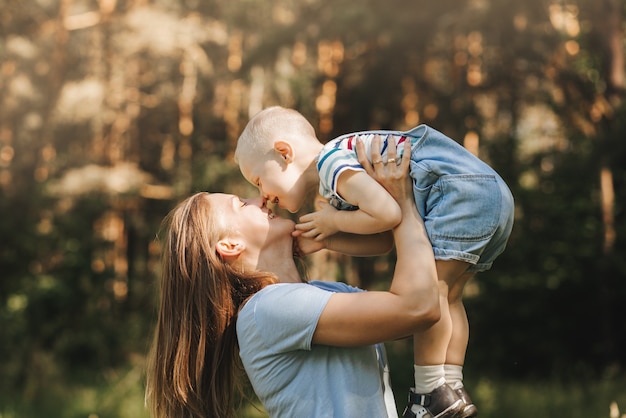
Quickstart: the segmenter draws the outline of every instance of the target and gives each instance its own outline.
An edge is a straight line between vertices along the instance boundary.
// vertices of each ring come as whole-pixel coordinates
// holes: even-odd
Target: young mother
[[[234,195],[198,193],[179,204],[167,217],[158,319],[148,371],[146,398],[154,418],[229,418],[235,416],[234,405],[242,380],[242,365],[267,412],[271,418],[300,417],[387,417],[375,344],[411,335],[439,320],[437,280],[432,248],[413,202],[411,186],[407,179],[409,159],[399,166],[378,164],[374,169],[363,159],[366,170],[385,186],[402,207],[402,222],[392,231],[398,257],[389,291],[355,291],[338,283],[304,281],[293,260],[294,222],[273,215],[262,199],[241,199]]]

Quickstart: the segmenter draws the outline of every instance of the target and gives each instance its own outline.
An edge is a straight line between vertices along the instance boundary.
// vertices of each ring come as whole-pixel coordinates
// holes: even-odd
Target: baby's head
[[[248,123],[238,139],[235,154],[235,160],[238,164],[243,175],[249,182],[259,188],[263,197],[291,212],[297,212],[304,202],[308,188],[303,175],[317,155],[321,146],[316,137],[314,129],[304,116],[295,110],[274,106],[265,109],[255,115]]]
[[[291,142],[295,139],[306,135],[315,137],[315,132],[313,127],[304,116],[295,110],[277,106],[273,106],[264,109],[251,118],[238,139],[235,156],[241,167],[247,157],[251,156],[257,160],[260,155],[264,155],[274,149],[274,142],[281,140]]]

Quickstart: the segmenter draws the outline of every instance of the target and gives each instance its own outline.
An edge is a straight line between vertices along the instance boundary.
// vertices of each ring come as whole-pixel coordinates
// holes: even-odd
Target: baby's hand
[[[299,222],[295,227],[297,231],[301,231],[302,237],[313,239],[316,241],[321,241],[338,232],[338,228],[334,225],[333,218],[337,210],[329,204],[325,202],[319,202],[319,210],[315,212],[304,215],[299,218]]]
[[[309,238],[303,237],[301,231],[296,230],[291,234],[294,238],[294,256],[298,257],[302,257],[324,249],[325,245],[323,241],[318,241]]]

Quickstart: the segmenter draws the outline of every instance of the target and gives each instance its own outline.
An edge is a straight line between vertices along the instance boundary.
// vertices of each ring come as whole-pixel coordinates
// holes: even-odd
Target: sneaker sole
[[[464,404],[462,400],[459,399],[439,414],[432,418],[462,418],[464,417],[463,413],[464,409],[462,406]],[[452,412],[452,415],[446,415]]]
[[[462,411],[462,414],[457,417],[460,418],[473,418],[477,416],[478,412],[476,406],[473,404],[468,405],[466,404]]]

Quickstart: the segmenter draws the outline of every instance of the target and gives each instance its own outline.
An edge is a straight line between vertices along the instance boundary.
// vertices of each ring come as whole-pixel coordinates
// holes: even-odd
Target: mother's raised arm
[[[319,319],[313,338],[313,343],[340,346],[349,346],[371,344],[404,337],[431,326],[438,320],[440,315],[436,272],[433,251],[422,221],[413,201],[412,190],[408,174],[409,166],[408,158],[404,159],[399,165],[378,163],[381,158],[379,138],[372,144],[372,161],[376,162],[373,167],[364,161],[360,161],[369,173],[381,183],[396,200],[401,207],[402,219],[400,223],[393,231],[397,255],[395,270],[389,291],[372,291],[356,293],[336,293],[330,298]],[[391,147],[387,156],[391,159],[395,159],[395,149]],[[363,157],[363,144],[357,144],[357,148]],[[410,150],[404,154],[410,156]]]

